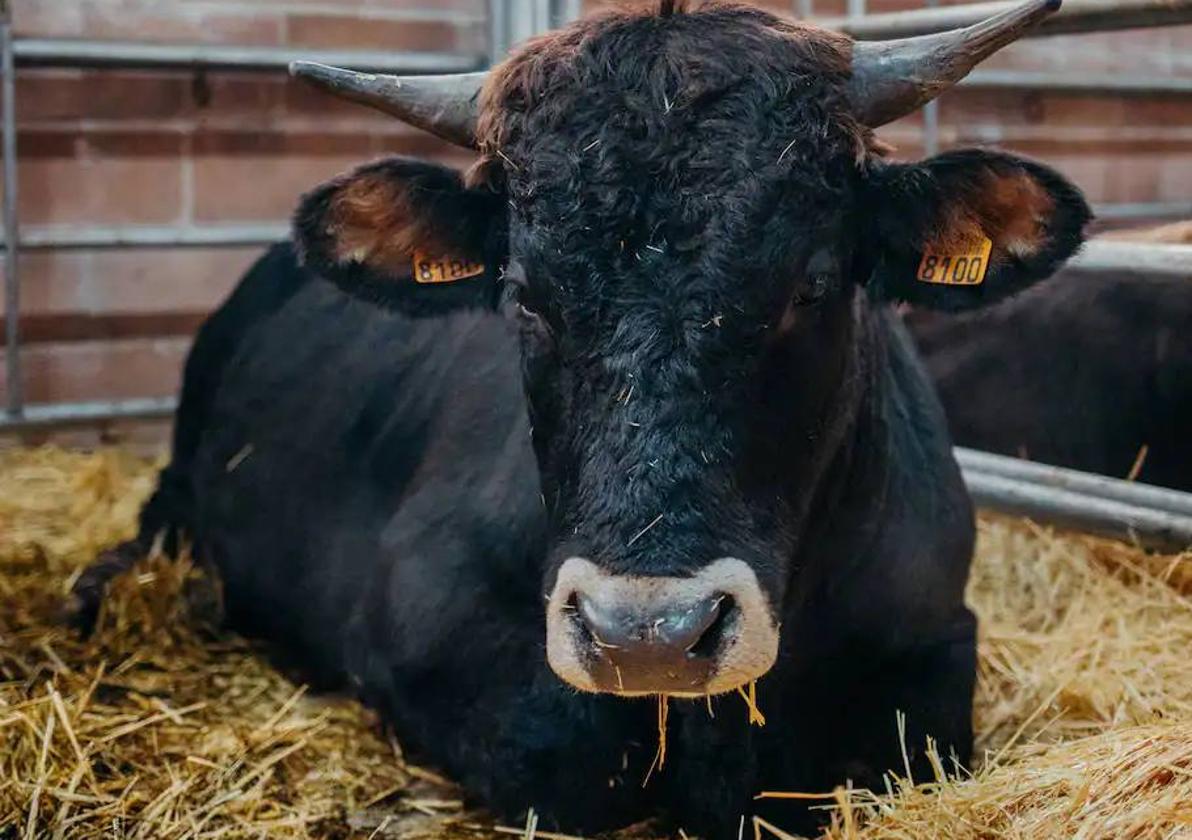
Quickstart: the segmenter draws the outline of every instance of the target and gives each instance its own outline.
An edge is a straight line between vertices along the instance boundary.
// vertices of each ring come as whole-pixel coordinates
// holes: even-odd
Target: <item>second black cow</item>
[[[587,833],[658,815],[705,837],[735,836],[741,815],[758,811],[792,829],[806,816],[792,803],[754,803],[759,789],[825,791],[846,780],[869,786],[903,763],[896,716],[903,713],[911,769],[925,775],[927,736],[963,763],[970,758],[976,622],[962,601],[973,543],[973,520],[940,409],[889,301],[963,310],[1004,298],[1048,275],[1079,245],[1088,207],[1058,173],[1010,155],[964,150],[910,165],[885,161],[870,129],[915,109],[1057,5],[1035,1],[965,31],[871,45],[731,4],[607,13],[530,42],[489,75],[401,81],[305,65],[299,73],[482,152],[469,175],[403,158],[375,163],[315,190],[297,211],[294,245],[275,248],[201,331],[187,370],[174,455],[143,521],[143,535],[180,525],[222,576],[232,625],[272,641],[325,685],[349,685],[390,720],[410,754],[446,770],[475,798],[510,820],[534,806],[548,824]],[[658,738],[654,693],[673,696],[666,763],[643,788]],[[752,729],[740,701],[709,700],[754,682],[767,726]],[[80,581],[79,598],[91,608],[117,558]]]
[[[957,444],[1058,465],[1192,492],[1192,291],[1192,276],[1141,279],[1133,276],[1079,275],[1064,269],[1051,279],[997,306],[960,314],[914,311],[905,318],[943,403]]]

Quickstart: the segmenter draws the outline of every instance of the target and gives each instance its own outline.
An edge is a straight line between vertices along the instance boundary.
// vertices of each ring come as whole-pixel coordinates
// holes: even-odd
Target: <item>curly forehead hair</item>
[[[670,134],[670,128],[657,122],[654,105],[661,106],[667,120],[685,120],[692,137],[666,142],[712,142],[721,135],[724,119],[735,121],[734,133],[787,136],[782,145],[804,136],[783,156],[787,163],[840,154],[857,161],[881,151],[871,130],[855,121],[844,97],[852,59],[852,42],[847,36],[783,18],[756,7],[716,0],[694,3],[677,0],[652,0],[647,4],[622,4],[526,42],[492,71],[481,95],[477,137],[482,157],[467,178],[473,185],[517,179],[518,155],[535,147],[539,159],[546,144],[565,139],[582,148],[602,137],[605,147],[616,139],[632,138],[636,150],[648,149],[651,157],[668,153],[640,140]],[[726,151],[736,143],[730,135]]]
[[[837,95],[849,75],[853,44],[848,37],[790,20],[753,7],[718,1],[652,0],[646,4],[622,4],[526,42],[492,72],[481,96],[478,130],[479,147],[490,156],[517,143],[523,130],[559,130],[563,114],[575,105],[575,93],[585,87],[595,93],[595,86],[619,88],[621,92],[643,91],[655,83],[671,83],[685,89],[681,105],[697,107],[715,97],[718,84],[724,93],[738,86],[745,71],[787,88],[791,98],[817,101],[850,131],[861,150],[869,147],[872,132],[854,123]]]

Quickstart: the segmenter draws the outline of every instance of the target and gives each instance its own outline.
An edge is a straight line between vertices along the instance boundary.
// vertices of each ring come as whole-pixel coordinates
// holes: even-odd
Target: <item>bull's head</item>
[[[1078,246],[1088,208],[1067,181],[1039,164],[992,152],[953,152],[916,164],[887,164],[870,130],[923,105],[1058,6],[1058,0],[1033,1],[965,30],[884,43],[864,43],[745,7],[714,5],[676,15],[668,1],[656,13],[614,13],[531,41],[489,74],[395,79],[300,63],[294,73],[483,154],[469,176],[405,159],[371,165],[312,192],[298,215],[296,232],[309,266],[353,289],[420,311],[434,299],[452,306],[500,306],[518,327],[528,406],[552,538],[544,572],[548,659],[558,675],[583,690],[715,694],[765,674],[779,651],[780,621],[808,565],[834,562],[806,550],[827,509],[829,480],[879,378],[882,334],[869,301],[900,300],[948,309],[975,306],[1004,297],[1047,275]],[[926,253],[960,253],[974,241],[985,247],[978,272],[966,256],[961,285],[924,282]]]

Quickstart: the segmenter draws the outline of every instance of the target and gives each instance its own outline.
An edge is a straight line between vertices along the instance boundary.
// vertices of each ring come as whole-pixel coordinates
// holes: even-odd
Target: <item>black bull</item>
[[[905,319],[943,403],[955,442],[961,445],[1116,477],[1132,476],[1139,481],[1192,492],[1192,331],[1192,284],[1188,277],[1143,280],[1110,276],[1071,274],[1066,270],[1018,296],[992,307],[959,315],[914,311]]]
[[[905,747],[914,773],[927,774],[926,738],[964,764],[970,758],[975,622],[962,600],[973,543],[972,515],[937,402],[889,302],[962,310],[1005,298],[1047,275],[1078,246],[1089,209],[1071,185],[1048,168],[1007,155],[964,150],[910,165],[885,162],[867,127],[912,109],[944,84],[904,85],[872,74],[848,40],[733,6],[683,14],[611,14],[530,44],[489,78],[478,117],[464,105],[395,108],[413,121],[486,151],[471,176],[400,158],[367,166],[308,195],[295,218],[295,245],[273,248],[201,330],[187,365],[172,460],[144,513],[140,537],[82,577],[77,591],[84,616],[95,610],[104,580],[162,530],[184,531],[223,578],[231,626],[272,641],[322,685],[347,685],[388,717],[410,754],[448,770],[472,796],[511,819],[533,805],[548,823],[589,832],[663,813],[688,830],[720,838],[751,810],[795,827],[805,815],[791,805],[751,802],[760,788],[823,791],[847,779],[870,786],[903,761],[895,715],[905,714]],[[648,692],[701,698],[671,702],[667,764],[642,788],[655,753],[655,704]],[[740,702],[713,698],[755,681],[766,728],[751,728]],[[995,44],[986,26],[959,47]],[[901,67],[894,48],[879,66]]]

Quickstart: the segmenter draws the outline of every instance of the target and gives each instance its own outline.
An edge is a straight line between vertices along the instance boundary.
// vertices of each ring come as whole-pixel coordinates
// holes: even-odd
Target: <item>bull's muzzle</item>
[[[752,568],[740,560],[725,557],[710,564],[691,577],[641,577],[609,574],[584,558],[573,557],[561,565],[547,608],[547,656],[552,669],[564,680],[582,690],[633,695],[652,693],[692,696],[723,693],[759,677],[770,669],[777,655],[779,632]]]

